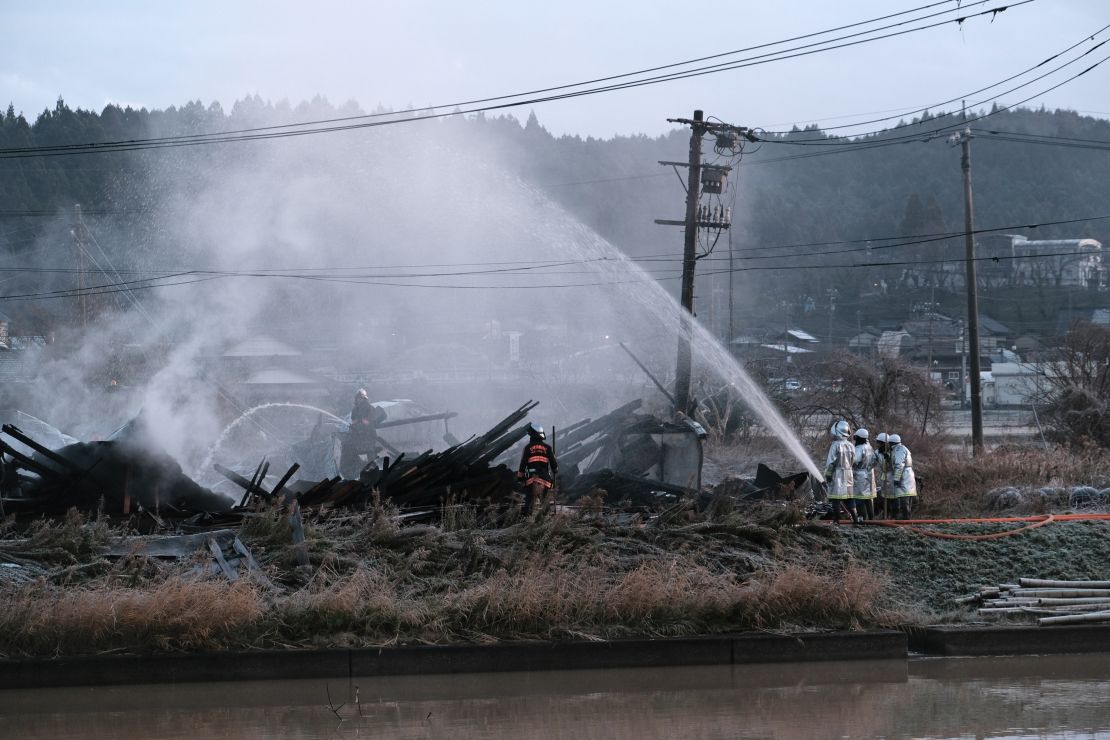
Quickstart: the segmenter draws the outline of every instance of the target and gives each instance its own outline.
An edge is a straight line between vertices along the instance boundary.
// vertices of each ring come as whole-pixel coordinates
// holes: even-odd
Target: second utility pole
[[[969,128],[954,136],[962,146],[961,166],[963,175],[964,203],[965,207],[965,248],[968,318],[968,343],[967,348],[970,364],[969,378],[971,410],[973,455],[980,455],[984,445],[981,394],[981,380],[979,330],[977,300],[977,284],[975,264],[973,207],[971,178],[970,147],[971,133]]]
[[[691,341],[697,237],[698,233],[698,210],[700,198],[701,152],[702,139],[706,132],[703,110],[695,110],[690,124],[691,128],[684,240],[683,264],[680,301],[682,308],[678,342],[675,387],[675,411],[690,413],[691,357]]]

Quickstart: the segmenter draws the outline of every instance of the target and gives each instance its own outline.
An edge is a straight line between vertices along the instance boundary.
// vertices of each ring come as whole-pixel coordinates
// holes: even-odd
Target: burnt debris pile
[[[0,481],[0,502],[5,513],[60,514],[71,508],[86,511],[102,510],[127,514],[134,510],[194,513],[201,511],[221,512],[231,508],[232,501],[199,485],[183,473],[181,467],[172,457],[149,442],[149,435],[144,434],[142,420],[136,420],[119,431],[112,439],[94,442],[73,442],[53,451],[13,425],[0,426],[0,454],[2,458]]]
[[[154,443],[140,416],[104,441],[82,442],[56,435],[49,440],[54,449],[14,425],[4,425],[0,437],[2,512],[19,516],[56,516],[70,509],[144,521],[146,530],[229,527],[269,505],[282,505],[298,511],[321,508],[363,509],[389,501],[407,521],[435,521],[448,503],[507,507],[521,504],[521,488],[516,472],[522,441],[528,436],[528,414],[539,404],[529,400],[485,432],[437,451],[405,452],[386,447],[350,477],[320,477],[298,461],[271,471],[269,460],[236,470],[216,463],[212,468],[233,483],[233,496],[205,488],[183,473],[181,466]],[[783,478],[762,466],[755,480],[739,482],[737,490],[703,491],[701,477],[705,432],[698,424],[681,416],[672,422],[643,412],[638,399],[605,414],[552,430],[550,438],[560,464],[556,498],[560,505],[586,505],[624,511],[660,511],[684,501],[701,507],[725,497],[740,502],[747,498],[759,498],[798,484],[795,478]]]

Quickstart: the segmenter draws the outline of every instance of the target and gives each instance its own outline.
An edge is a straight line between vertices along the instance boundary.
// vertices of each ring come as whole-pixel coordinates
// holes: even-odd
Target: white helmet
[[[896,434],[891,434],[888,438],[889,442],[894,445],[901,444],[901,439],[900,435]]]
[[[885,432],[880,432],[875,439],[876,442],[888,442],[888,436]]]
[[[368,393],[366,389],[362,388],[361,388],[357,391],[356,396],[366,398],[368,398]]]
[[[854,435],[857,438],[866,440],[869,439],[869,431],[865,428],[858,428]]]
[[[831,426],[830,433],[833,437],[846,438],[850,432],[850,427],[847,421],[841,420]]]

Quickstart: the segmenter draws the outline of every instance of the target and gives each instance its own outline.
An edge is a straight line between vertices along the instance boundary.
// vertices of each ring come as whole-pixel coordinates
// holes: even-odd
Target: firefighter
[[[853,466],[853,497],[859,518],[868,519],[874,519],[874,501],[876,494],[875,474],[874,470],[877,460],[877,456],[869,441],[869,430],[860,427],[853,436],[854,445]]]
[[[340,471],[345,478],[356,478],[364,466],[360,456],[367,455],[366,464],[374,460],[379,448],[377,433],[377,425],[387,418],[384,410],[371,404],[368,399],[368,392],[364,389],[359,389],[356,394],[351,414],[350,428],[342,447]]]
[[[558,464],[552,447],[544,441],[546,436],[541,425],[529,424],[528,430],[529,440],[523,451],[517,476],[522,481],[527,499],[526,508],[534,517],[541,508],[541,499],[546,507],[554,503],[554,490],[558,473]]]
[[[891,467],[891,449],[889,439],[890,435],[881,432],[876,438],[876,449],[879,459],[877,469],[876,480],[882,504],[883,516],[887,519],[895,518],[897,513],[896,502]]]
[[[834,440],[829,449],[824,475],[827,486],[827,496],[833,508],[834,521],[839,522],[842,508],[855,523],[857,518],[853,496],[853,462],[854,448],[849,439],[850,428],[847,421],[839,420],[830,429],[830,433]]]
[[[916,483],[912,465],[912,456],[909,450],[901,441],[900,434],[891,434],[888,439],[890,450],[890,467],[893,490],[899,519],[909,519],[912,511],[912,505],[917,496]]]

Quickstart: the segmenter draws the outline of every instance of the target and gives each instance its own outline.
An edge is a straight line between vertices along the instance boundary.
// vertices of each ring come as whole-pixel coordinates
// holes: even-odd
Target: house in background
[[[1042,286],[1075,287],[1097,290],[1106,290],[1107,276],[1102,262],[1101,241],[1089,238],[1031,240],[1024,236],[1005,234],[987,234],[976,239],[978,246],[977,255],[981,258],[978,279],[987,287]]]

